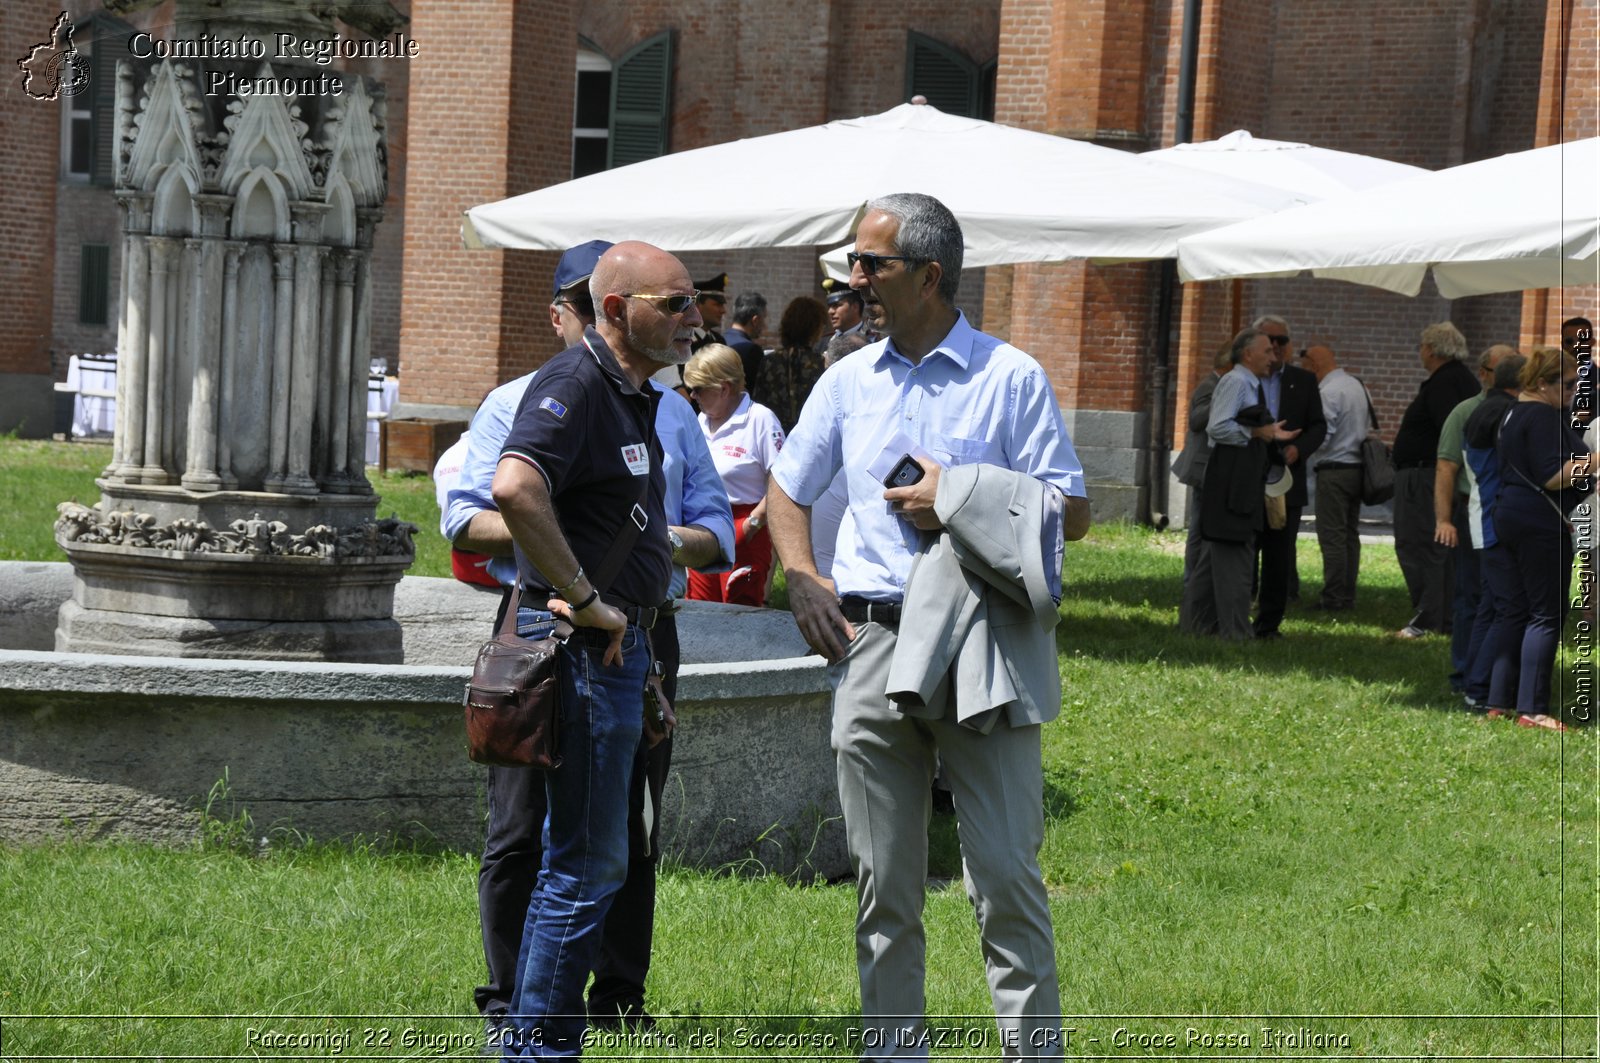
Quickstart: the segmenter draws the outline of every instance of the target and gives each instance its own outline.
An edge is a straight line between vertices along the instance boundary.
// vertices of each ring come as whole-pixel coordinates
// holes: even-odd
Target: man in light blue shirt
[[[955,800],[969,893],[975,903],[1004,1058],[1060,1059],[1062,1050],[1053,933],[1038,861],[1043,832],[1040,726],[998,722],[987,734],[961,725],[954,715],[928,720],[903,713],[884,693],[900,625],[899,611],[913,562],[941,523],[933,509],[941,468],[983,462],[1036,477],[1065,495],[1065,538],[1081,539],[1089,523],[1082,470],[1047,378],[1038,363],[1017,348],[974,330],[954,305],[964,245],[959,225],[944,205],[923,194],[900,194],[871,201],[857,234],[850,284],[866,298],[869,317],[887,338],[830,367],[816,384],[771,474],[768,520],[787,575],[791,607],[807,643],[829,660],[834,693],[833,744],[852,864],[858,878],[857,952],[864,1026],[880,1035],[868,1058],[926,1058],[922,907],[927,865],[927,825],[935,757],[940,758]],[[848,496],[830,579],[818,576],[810,540],[809,508],[822,497],[843,468]],[[903,452],[922,470],[919,482],[890,490],[869,467],[897,463]]]
[[[489,767],[489,819],[479,875],[479,906],[489,983],[475,990],[476,1005],[492,1025],[503,1022],[517,988],[516,965],[530,899],[540,861],[546,795],[541,774],[525,768]],[[600,958],[588,999],[591,1023],[601,1028],[650,1021],[642,1003],[652,941],[660,801],[671,754],[671,737],[650,749],[641,744],[631,779],[628,874],[606,917]],[[673,551],[670,597],[676,603],[686,590],[686,566],[712,571],[727,570],[735,551],[731,508],[692,407],[673,390],[651,383],[662,393],[654,425],[663,450],[664,504]],[[530,373],[492,391],[472,419],[466,459],[441,515],[441,532],[455,547],[491,556],[489,572],[509,589],[518,576],[509,532],[492,498],[491,485],[516,413],[535,374]],[[596,241],[566,251],[557,267],[555,296],[550,308],[552,328],[568,347],[582,342],[584,329],[595,321],[587,283],[608,242]],[[675,617],[667,610],[651,632],[668,699],[674,700],[679,653]]]

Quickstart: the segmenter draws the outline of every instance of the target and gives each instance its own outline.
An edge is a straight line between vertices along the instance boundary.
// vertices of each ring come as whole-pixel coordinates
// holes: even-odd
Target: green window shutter
[[[978,65],[949,46],[914,31],[908,31],[906,74],[906,100],[920,94],[933,106],[947,113],[971,117],[981,117],[981,98],[982,78]]]
[[[132,26],[102,12],[96,12],[89,21],[93,36],[89,54],[91,75],[89,88],[91,117],[91,182],[96,185],[111,186],[115,183],[116,78],[117,60],[129,58],[128,41],[135,31]]]
[[[79,303],[78,323],[86,325],[104,325],[108,323],[109,284],[109,268],[110,248],[106,245],[81,244]]]
[[[610,125],[607,166],[611,168],[660,156],[668,151],[673,43],[670,31],[665,31],[631,49],[615,65],[611,82]]]

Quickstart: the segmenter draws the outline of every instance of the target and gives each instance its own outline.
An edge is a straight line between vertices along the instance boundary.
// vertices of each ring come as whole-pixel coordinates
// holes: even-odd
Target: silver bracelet
[[[565,585],[558,586],[554,588],[562,598],[567,597],[570,591],[577,586],[577,584],[585,578],[585,573],[580,564],[573,578]]]

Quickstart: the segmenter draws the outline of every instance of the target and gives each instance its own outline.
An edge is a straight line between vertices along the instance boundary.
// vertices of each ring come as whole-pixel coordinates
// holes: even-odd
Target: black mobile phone
[[[919,463],[909,454],[905,454],[896,464],[883,482],[887,488],[896,488],[910,486],[919,482],[925,476],[925,471]]]

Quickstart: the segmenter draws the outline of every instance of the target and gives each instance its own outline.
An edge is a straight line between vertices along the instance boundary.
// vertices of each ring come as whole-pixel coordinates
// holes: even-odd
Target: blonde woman
[[[690,570],[688,592],[690,599],[757,605],[764,604],[772,553],[770,535],[765,525],[767,473],[782,447],[785,434],[774,412],[752,401],[746,391],[742,360],[736,351],[723,344],[711,344],[698,351],[684,367],[684,381],[700,410],[699,420],[715,465],[724,482],[735,520],[736,551],[732,572],[710,576]]]

